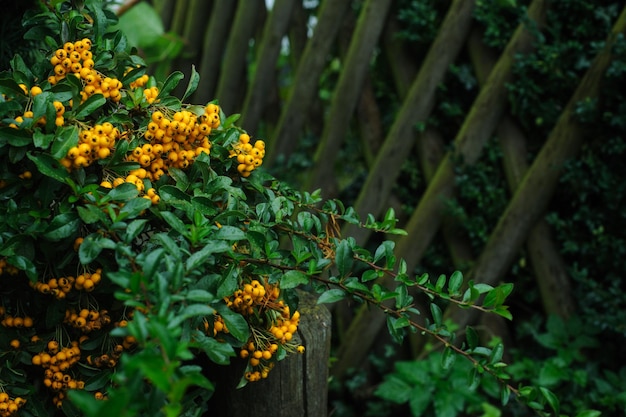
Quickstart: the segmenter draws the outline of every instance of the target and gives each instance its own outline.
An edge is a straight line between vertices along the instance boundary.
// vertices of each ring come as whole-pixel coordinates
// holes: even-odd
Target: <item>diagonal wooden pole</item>
[[[583,144],[584,130],[575,115],[576,106],[583,100],[598,97],[604,74],[612,59],[612,48],[619,35],[626,33],[626,6],[622,11],[607,40],[604,48],[596,57],[564,109],[549,137],[527,172],[489,239],[471,274],[474,281],[495,285],[510,265],[514,257],[526,238],[528,231],[543,214],[558,183],[563,166],[569,160],[575,157]],[[470,310],[455,313],[452,317],[462,328],[476,320],[477,312]]]
[[[398,240],[395,255],[406,260],[409,272],[413,270],[421,258],[425,250],[440,227],[446,199],[451,197],[454,189],[454,171],[453,160],[461,156],[467,164],[476,161],[484,144],[491,136],[506,106],[506,83],[510,80],[513,61],[516,54],[529,51],[532,47],[533,36],[525,24],[521,24],[516,30],[483,88],[480,92],[470,112],[455,139],[455,154],[448,153],[440,164],[436,173],[406,227],[408,235]],[[358,340],[359,343],[346,343],[341,346],[337,354],[338,360],[332,370],[333,375],[340,377],[362,360],[385,322],[386,316],[376,309],[361,308],[347,330],[346,340]],[[547,2],[543,0],[534,0],[528,10],[528,16],[531,22],[542,22],[546,13]],[[391,186],[384,177],[380,179],[382,191],[372,197],[381,201],[372,201],[368,204],[380,204],[385,201]],[[388,161],[387,172],[399,164]],[[388,278],[381,283],[386,286],[394,285]],[[361,235],[357,241],[363,242],[367,236]],[[436,52],[437,39],[431,48]],[[422,66],[420,73],[425,70]]]

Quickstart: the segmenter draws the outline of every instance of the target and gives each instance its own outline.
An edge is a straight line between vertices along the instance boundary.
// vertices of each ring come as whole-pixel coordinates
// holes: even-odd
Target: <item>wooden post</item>
[[[301,315],[297,336],[305,347],[305,351],[302,355],[293,353],[277,364],[266,379],[250,383],[241,389],[236,388],[243,373],[243,366],[240,362],[228,367],[219,367],[223,372],[216,382],[216,391],[210,401],[208,415],[223,417],[247,417],[251,416],[266,417],[322,417],[327,415],[327,395],[328,359],[330,354],[331,316],[327,308],[316,303],[316,297],[308,292],[299,291],[300,302],[298,309]]]

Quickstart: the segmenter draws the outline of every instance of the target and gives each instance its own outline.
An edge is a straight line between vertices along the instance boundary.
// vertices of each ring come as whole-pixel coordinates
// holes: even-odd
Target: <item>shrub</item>
[[[407,288],[413,287],[432,297],[510,317],[504,301],[513,286],[472,285],[463,292],[461,273],[440,277],[430,285],[428,276],[410,277],[403,261],[394,257],[392,241],[383,242],[372,253],[357,246],[353,239],[338,236],[340,220],[387,233],[400,233],[392,210],[379,222],[370,216],[364,223],[338,200],[322,201],[318,193],[300,193],[258,169],[264,158],[264,144],[235,125],[238,115],[226,117],[215,101],[202,106],[184,103],[199,83],[194,70],[181,100],[170,94],[184,76],[176,71],[161,82],[147,74],[144,61],[133,53],[122,33],[107,29],[117,18],[94,1],[81,8],[71,8],[68,2],[55,2],[25,18],[26,38],[41,40],[32,62],[16,54],[0,78],[0,310],[1,327],[0,414],[34,416],[57,415],[200,415],[214,390],[212,376],[201,362],[227,365],[237,356],[247,364],[240,385],[267,377],[277,361],[305,350],[294,338],[299,322],[297,286],[320,292],[319,302],[333,302],[347,298],[377,306],[387,312],[390,335],[399,342],[408,330],[429,333],[446,346],[441,358],[448,368],[459,353],[471,360],[475,370],[492,374],[501,382],[503,400],[517,390],[505,382],[501,345],[493,349],[479,346],[475,332],[468,330],[468,343],[461,348],[453,345],[454,335],[444,324],[440,307],[430,305],[431,320],[423,327],[411,318],[417,311]],[[398,287],[392,291],[376,281],[389,276]]]

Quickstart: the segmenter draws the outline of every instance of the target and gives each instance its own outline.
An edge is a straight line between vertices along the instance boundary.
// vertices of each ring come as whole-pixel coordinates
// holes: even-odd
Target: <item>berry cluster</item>
[[[115,102],[119,102],[122,96],[121,92],[122,84],[118,79],[104,76],[94,69],[95,64],[93,59],[93,55],[90,50],[92,44],[90,39],[86,38],[75,42],[66,42],[63,47],[56,50],[50,59],[50,63],[54,66],[53,70],[54,74],[48,77],[48,81],[52,86],[69,75],[73,75],[81,79],[83,86],[81,93],[81,98],[83,102],[95,94],[100,94],[109,99]]]
[[[111,174],[106,174],[100,185],[106,188],[113,188],[125,183],[133,183],[141,194],[145,191],[144,197],[151,200],[154,205],[161,201],[154,188],[145,189],[145,180],[156,181],[164,175],[172,167],[182,169],[188,168],[199,154],[203,153],[210,154],[211,146],[209,135],[213,129],[220,125],[219,106],[211,103],[206,106],[203,114],[199,116],[187,110],[181,110],[170,114],[166,111],[154,110],[143,136],[145,143],[134,148],[126,157],[126,161],[139,163],[140,167],[129,172],[125,177],[115,177]]]
[[[278,286],[270,284],[266,281],[262,283],[256,279],[247,279],[240,288],[236,290],[232,296],[225,299],[227,304],[230,309],[250,318],[256,324],[251,327],[251,338],[240,350],[240,357],[248,360],[248,370],[244,376],[248,381],[253,382],[267,377],[275,362],[277,353],[282,351],[304,353],[304,347],[293,340],[298,327],[300,315],[298,311],[290,315],[290,307],[280,298],[280,290]]]
[[[155,86],[144,89],[143,93],[146,100],[149,104],[153,104],[156,101],[159,94],[159,89]]]
[[[90,166],[94,161],[105,159],[110,156],[115,146],[116,142],[120,137],[120,131],[109,122],[105,122],[79,131],[79,141],[77,145],[70,148],[65,157],[60,160],[61,164],[69,170],[79,168],[84,168]]]
[[[22,407],[26,403],[25,399],[20,397],[10,398],[9,394],[5,392],[0,392],[0,417],[10,417],[16,415],[18,409]]]
[[[70,345],[66,346],[61,346],[57,340],[50,340],[46,346],[46,350],[34,355],[31,360],[33,365],[42,367],[44,371],[43,385],[54,392],[53,402],[55,406],[60,408],[68,390],[73,389],[83,389],[85,385],[84,381],[75,379],[70,369],[80,361],[81,355],[81,350],[77,341],[72,341]]]
[[[213,336],[217,336],[218,333],[222,333],[226,334],[230,333],[223,319],[219,314],[215,314],[214,316],[213,325]],[[204,326],[205,332],[209,332],[210,331],[210,327],[209,323],[207,319],[205,319],[204,322]]]
[[[263,305],[267,291],[264,285],[254,278],[249,283],[245,283],[241,289],[237,289],[232,296],[227,299],[227,304],[231,309],[244,315],[251,315],[255,313],[255,308],[253,307]],[[279,289],[276,287],[272,287],[268,286],[268,290],[272,291],[271,298],[276,299],[279,294]]]
[[[169,118],[167,113],[157,110],[152,113],[150,121],[147,126],[143,136],[147,143],[134,149],[126,158],[130,161],[137,162],[147,171],[146,176],[151,180],[157,180],[166,172],[169,167],[184,169],[188,167],[200,153],[210,153],[211,144],[209,138],[212,129],[220,125],[219,115],[208,124],[205,120],[209,106],[215,106],[210,104],[205,108],[205,113],[199,117],[187,110],[176,111]]]
[[[0,276],[6,273],[6,274],[11,275],[16,275],[19,271],[15,266],[8,264],[5,258],[0,258]]]
[[[51,278],[46,281],[41,281],[33,282],[29,281],[29,285],[37,291],[43,294],[50,294],[59,299],[64,299],[73,290],[89,292],[93,291],[95,287],[101,280],[102,276],[101,277],[102,270],[99,268],[93,273],[87,271],[77,276],[78,277],[69,276],[57,278]]]
[[[250,142],[250,136],[243,132],[239,137],[238,143],[234,145],[232,150],[230,152],[230,157],[236,157],[238,163],[237,168],[238,171],[242,177],[248,177],[254,169],[262,165],[265,154],[265,142],[262,140],[256,140],[253,146]]]
[[[85,334],[96,330],[100,330],[112,322],[107,310],[102,310],[82,308],[79,312],[75,309],[68,309],[65,314],[64,323],[66,323]]]
[[[33,320],[30,316],[26,315],[22,316],[14,316],[10,314],[6,314],[6,310],[4,306],[0,306],[0,318],[2,318],[0,325],[9,328],[31,328],[33,325]]]

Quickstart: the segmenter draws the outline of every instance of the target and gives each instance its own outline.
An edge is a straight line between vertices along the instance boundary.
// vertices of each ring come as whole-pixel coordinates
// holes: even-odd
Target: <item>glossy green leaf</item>
[[[466,337],[466,341],[470,350],[474,349],[478,346],[479,340],[478,334],[473,327],[467,326],[465,332]]]
[[[311,278],[306,274],[300,271],[296,270],[290,270],[284,273],[280,280],[279,284],[281,289],[288,289],[295,288],[302,285],[308,284]]]
[[[232,248],[227,242],[221,241],[210,241],[198,251],[193,253],[186,261],[185,268],[188,272],[200,267],[207,262],[207,260],[212,254],[219,253],[223,253],[228,251]]]
[[[334,303],[345,299],[345,294],[343,290],[334,288],[336,289],[331,289],[327,290],[320,295],[317,301],[318,304],[329,303]]]
[[[179,71],[175,71],[169,75],[163,84],[161,88],[157,97],[159,99],[169,95],[172,90],[177,87],[180,81],[184,78],[184,74]]]
[[[353,263],[353,252],[350,246],[348,241],[342,240],[337,246],[335,252],[335,261],[340,277],[346,276],[351,270]]]
[[[441,363],[442,369],[447,370],[451,369],[453,366],[455,362],[457,355],[450,346],[446,346],[443,351],[442,355],[441,356]]]
[[[8,127],[0,127],[0,140],[5,140],[9,145],[18,147],[30,145],[33,142],[32,135],[24,130],[15,129]]]
[[[82,265],[87,265],[96,259],[104,249],[114,249],[116,246],[115,242],[97,233],[92,233],[92,234],[85,236],[82,243],[79,247],[79,259]]]
[[[185,321],[192,318],[197,317],[205,317],[212,316],[215,312],[214,308],[206,304],[190,304],[177,313],[168,323],[168,328],[173,329],[178,327]]]
[[[80,223],[80,218],[73,212],[57,215],[49,225],[43,235],[46,238],[53,241],[58,241],[62,239],[70,237],[72,235],[77,233]]]
[[[553,392],[548,389],[544,387],[539,387],[539,390],[546,401],[550,407],[554,412],[558,416],[560,412],[560,402],[558,398]]]
[[[76,125],[70,125],[58,128],[51,148],[51,155],[53,158],[60,159],[66,156],[69,149],[72,147],[77,145],[79,137],[78,136],[79,131]]]
[[[184,101],[193,94],[196,90],[198,86],[200,80],[200,76],[196,70],[194,65],[192,65],[191,70],[191,74],[189,82],[187,87],[181,99],[183,101]]]
[[[584,410],[579,412],[574,416],[577,417],[600,417],[602,414],[602,412],[597,410]]]
[[[443,322],[443,315],[442,311],[440,307],[433,303],[430,303],[430,308],[433,319],[434,322],[437,327],[441,327],[441,326]]]
[[[55,159],[49,155],[43,153],[37,154],[29,153],[26,154],[28,158],[35,163],[39,172],[60,182],[65,183],[69,175],[68,171]]]
[[[107,195],[109,198],[115,201],[119,201],[124,202],[134,198],[138,196],[138,192],[137,188],[134,184],[128,183],[124,183],[110,190]]]
[[[225,305],[220,303],[216,306],[217,312],[221,315],[224,322],[229,331],[229,333],[239,341],[243,343],[243,342],[247,341],[250,333],[249,325],[245,318],[241,315],[232,311]]]
[[[215,232],[212,236],[216,239],[220,239],[224,240],[235,241],[244,240],[246,237],[246,233],[239,228],[234,226],[224,225]]]
[[[126,202],[120,210],[115,220],[117,222],[126,220],[134,218],[140,215],[144,211],[148,209],[152,205],[152,201],[146,198],[138,197],[128,200],[130,201]]]
[[[106,102],[106,100],[104,96],[100,94],[94,94],[82,103],[75,111],[73,117],[80,120],[92,114],[102,107]]]
[[[168,211],[162,211],[160,213],[163,219],[168,224],[176,231],[185,237],[189,232],[187,226],[182,220],[173,213]]]
[[[460,271],[457,271],[453,272],[449,279],[448,284],[448,290],[449,294],[454,296],[455,295],[459,294],[460,289],[463,283],[463,276],[461,272]]]

